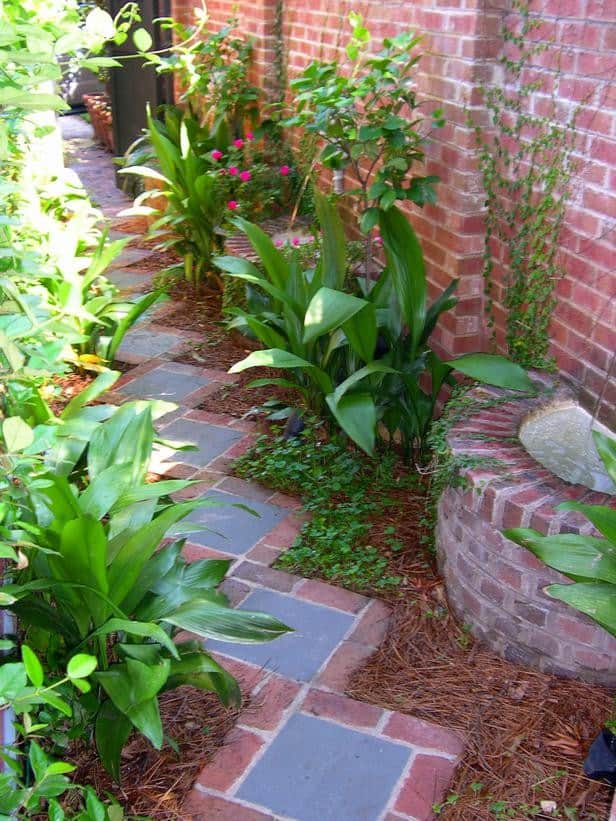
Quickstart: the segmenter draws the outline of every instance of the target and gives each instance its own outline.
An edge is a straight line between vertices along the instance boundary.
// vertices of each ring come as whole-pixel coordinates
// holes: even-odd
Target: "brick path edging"
[[[574,676],[609,686],[616,685],[616,639],[578,611],[546,595],[542,589],[552,583],[568,583],[568,579],[547,566],[528,551],[503,537],[501,530],[510,527],[532,527],[544,533],[591,533],[592,528],[584,517],[572,511],[559,511],[554,508],[560,502],[573,499],[589,504],[616,504],[616,498],[561,481],[531,458],[517,438],[520,423],[528,413],[546,401],[545,395],[534,399],[515,398],[480,410],[470,417],[453,425],[448,435],[448,442],[454,456],[489,457],[500,462],[461,470],[467,481],[466,486],[446,489],[438,505],[437,546],[440,569],[445,581],[449,600],[456,615],[470,626],[473,634],[507,660],[565,676]],[[471,399],[503,398],[504,391],[479,387],[470,392]]]

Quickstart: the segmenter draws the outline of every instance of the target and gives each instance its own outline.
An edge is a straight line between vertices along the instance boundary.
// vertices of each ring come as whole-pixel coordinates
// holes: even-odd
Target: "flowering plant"
[[[234,139],[223,152],[219,151],[212,152],[211,157],[215,161],[218,171],[216,182],[221,201],[227,203],[227,209],[252,220],[262,220],[278,214],[291,203],[295,189],[296,174],[290,164],[278,164],[275,157],[270,157],[260,141],[256,140],[254,132],[246,131],[243,138]]]

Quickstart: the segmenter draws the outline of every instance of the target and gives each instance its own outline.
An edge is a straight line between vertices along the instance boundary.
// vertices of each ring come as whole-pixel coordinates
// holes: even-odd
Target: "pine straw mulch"
[[[78,766],[72,777],[75,782],[91,785],[100,797],[110,792],[121,804],[128,816],[146,816],[158,821],[188,821],[189,816],[181,810],[198,774],[223,744],[226,735],[236,723],[240,708],[224,708],[216,695],[186,686],[161,694],[160,701],[161,715],[166,736],[175,742],[177,751],[167,742],[160,751],[155,750],[143,736],[135,734],[122,752],[121,785],[115,784],[100,763],[93,748],[84,746],[74,752],[70,760]]]
[[[469,740],[450,792],[460,798],[444,809],[440,817],[465,821],[502,818],[553,818],[559,816],[535,814],[540,800],[555,800],[562,814],[564,807],[575,807],[578,819],[605,819],[609,812],[610,788],[584,778],[581,767],[589,746],[610,713],[611,695],[606,689],[578,681],[562,679],[506,662],[477,642],[458,625],[448,609],[444,588],[430,553],[422,544],[422,529],[419,525],[426,507],[422,491],[394,494],[394,504],[373,519],[369,540],[391,561],[386,572],[402,576],[401,588],[389,593],[378,593],[394,608],[387,638],[366,664],[352,676],[346,693],[353,698],[403,712],[460,732]],[[503,801],[509,814],[498,815],[488,809],[494,801]],[[392,551],[390,527],[404,549]],[[484,786],[475,794],[470,786],[480,783]]]

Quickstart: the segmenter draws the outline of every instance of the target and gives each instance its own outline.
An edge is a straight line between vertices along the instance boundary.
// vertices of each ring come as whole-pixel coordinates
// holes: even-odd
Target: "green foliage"
[[[387,494],[412,482],[408,477],[398,478],[395,473],[395,458],[389,454],[377,462],[368,460],[359,452],[349,451],[341,441],[321,441],[315,428],[310,427],[301,437],[288,439],[260,437],[252,449],[234,463],[234,470],[242,477],[258,481],[270,487],[301,495],[304,507],[311,515],[293,546],[280,557],[277,565],[291,571],[326,579],[352,589],[373,591],[396,588],[401,580],[387,572],[387,561],[369,541],[369,517],[394,504]]]
[[[34,427],[29,438],[22,426],[3,424],[5,476],[0,525],[8,566],[0,602],[17,616],[30,646],[40,653],[52,675],[67,664],[70,678],[89,677],[93,686],[66,715],[77,712],[82,734],[95,738],[97,749],[107,769],[118,781],[120,752],[133,727],[142,733],[159,749],[164,741],[157,697],[162,691],[185,683],[216,692],[225,703],[240,698],[235,680],[195,641],[173,642],[175,634],[185,629],[201,637],[246,642],[269,640],[288,630],[280,622],[262,614],[229,610],[226,598],[215,590],[230,566],[227,561],[205,560],[187,564],[181,556],[182,540],[158,547],[192,511],[213,504],[204,498],[174,504],[169,495],[192,484],[174,480],[146,483],[155,437],[151,402],[129,402],[119,408],[68,406],[65,421],[83,422],[76,450],[72,437],[49,437],[41,428],[54,431],[49,422]],[[21,451],[40,452],[33,442],[47,444],[39,465],[26,453],[28,471],[19,471]],[[96,673],[85,660],[72,658],[85,651],[96,660]],[[23,660],[41,677],[28,652]]]
[[[484,191],[486,196],[484,274],[489,326],[494,330],[493,292],[495,271],[503,249],[507,256],[502,304],[506,310],[506,340],[510,357],[526,367],[554,367],[549,353],[549,323],[555,305],[554,288],[562,273],[558,262],[559,240],[566,207],[570,194],[577,108],[564,123],[557,113],[555,99],[551,100],[549,114],[530,113],[530,101],[543,88],[540,80],[525,80],[525,74],[535,56],[546,50],[549,44],[537,41],[532,35],[541,24],[541,17],[531,15],[532,0],[513,0],[513,10],[520,23],[502,25],[503,53],[497,60],[505,76],[497,84],[482,87],[485,104],[491,119],[489,128],[478,126],[469,116],[469,124],[474,127]]]
[[[0,52],[3,71],[0,80],[0,161],[3,167],[3,182],[0,192],[0,346],[0,376],[26,372],[60,373],[67,370],[66,362],[83,367],[100,367],[102,359],[110,358],[138,310],[116,301],[117,289],[103,277],[105,269],[122,249],[125,241],[109,243],[97,225],[102,216],[93,206],[75,174],[62,168],[59,134],[51,110],[66,107],[60,98],[45,91],[47,83],[57,83],[62,76],[56,55],[75,54],[74,63],[94,69],[118,63],[110,58],[92,56],[115,31],[110,16],[98,8],[89,13],[84,25],[76,6],[67,2],[22,4],[10,0],[3,4],[3,35]]]
[[[0,774],[0,814],[5,818],[28,818],[38,816],[47,808],[47,817],[56,821],[68,818],[78,821],[120,821],[125,817],[118,803],[105,804],[97,798],[93,790],[74,784],[67,776],[76,768],[70,763],[52,758],[36,741],[48,728],[48,724],[39,720],[41,715],[67,717],[72,715],[71,704],[57,693],[67,690],[79,694],[88,692],[90,686],[85,679],[96,669],[96,658],[82,654],[69,659],[66,674],[46,682],[42,664],[28,645],[21,645],[21,660],[4,661],[0,666],[0,712],[10,707],[16,716],[15,728],[20,738],[18,744],[3,747],[0,752],[5,771]],[[67,815],[57,800],[69,791],[80,793],[82,809]],[[14,651],[13,642],[3,639],[1,645],[3,652]]]
[[[358,277],[354,288],[348,288],[344,233],[337,210],[321,195],[316,200],[322,231],[320,256],[315,267],[303,270],[295,259],[289,262],[259,228],[239,219],[237,223],[247,235],[261,261],[262,271],[245,259],[219,256],[214,262],[228,275],[244,280],[261,292],[248,300],[248,310],[236,309],[231,327],[250,332],[267,348],[253,352],[230,370],[237,373],[252,367],[270,367],[289,370],[284,385],[298,390],[306,407],[318,416],[330,415],[344,432],[367,453],[373,455],[378,421],[393,436],[400,434],[405,450],[422,449],[442,386],[453,383],[452,371],[456,368],[474,378],[522,392],[533,388],[523,369],[499,356],[480,354],[469,355],[444,363],[429,347],[429,338],[441,314],[454,306],[455,280],[434,302],[428,305],[426,273],[420,244],[407,219],[394,207],[380,214],[380,225],[388,264],[376,281]],[[421,378],[429,376],[427,388]]]
[[[149,110],[147,117],[147,136],[160,170],[144,165],[134,165],[121,169],[120,174],[131,174],[156,181],[160,187],[143,193],[135,200],[135,206],[122,213],[159,216],[152,227],[155,232],[171,236],[161,243],[161,247],[174,248],[184,259],[184,270],[186,281],[194,285],[209,277],[216,282],[210,271],[212,254],[223,246],[219,228],[221,203],[213,169],[215,162],[209,152],[219,145],[226,147],[226,138],[222,133],[214,134],[206,127],[201,127],[195,119],[176,108],[167,107],[163,121],[153,118]],[[166,199],[166,209],[161,213],[158,209],[142,204],[149,198],[161,195]]]
[[[568,604],[589,616],[610,633],[616,637],[616,511],[606,505],[588,505],[576,502],[563,502],[556,509],[576,511],[585,516],[603,538],[580,534],[562,533],[546,537],[532,528],[514,528],[503,531],[504,535],[532,552],[549,566],[559,571],[573,580],[573,584],[551,584],[544,590],[547,594]],[[593,434],[599,452],[610,475],[616,476],[616,448],[615,441],[595,430]]]
[[[418,115],[419,104],[412,83],[413,71],[420,58],[415,52],[422,38],[411,31],[383,40],[381,51],[373,57],[367,52],[372,38],[360,15],[352,13],[348,16],[353,32],[346,47],[347,63],[312,61],[290,85],[295,95],[295,113],[283,122],[288,126],[298,126],[319,137],[325,143],[319,158],[327,166],[334,169],[350,168],[357,182],[361,205],[361,227],[366,233],[377,224],[379,209],[387,210],[397,201],[408,200],[419,205],[435,201],[434,184],[438,178],[410,176],[414,165],[423,161],[425,136],[418,130],[424,119]],[[433,125],[442,125],[442,112],[434,111],[432,117]]]
[[[177,43],[168,55],[148,54],[148,61],[160,74],[171,73],[177,78],[181,89],[180,102],[187,102],[190,113],[215,131],[224,121],[233,137],[243,137],[246,121],[256,122],[260,92],[248,79],[252,58],[253,48],[252,41],[237,32],[238,20],[232,17],[219,31],[207,33],[204,28],[201,9],[196,8],[197,26],[186,26],[169,19],[163,24],[173,32]]]

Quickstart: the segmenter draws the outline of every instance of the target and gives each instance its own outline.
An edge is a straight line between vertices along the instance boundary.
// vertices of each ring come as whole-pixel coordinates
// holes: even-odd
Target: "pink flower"
[[[245,171],[240,172],[239,176],[242,181],[245,182],[249,181],[251,178],[251,172],[247,170],[243,170]]]
[[[380,235],[376,235],[374,238],[374,243],[377,245],[382,245],[383,243],[382,237]]]
[[[239,149],[243,148],[244,144],[244,140],[240,139],[236,139],[233,143],[235,147]]]
[[[288,165],[284,165],[280,167],[279,172],[282,176],[286,176],[290,174],[291,169]]]
[[[294,247],[298,247],[300,244],[300,238],[296,236],[292,238],[292,244]]]
[[[211,152],[211,155],[212,159],[216,160],[216,161],[221,159],[223,157],[223,153],[220,150],[216,149]]]
[[[254,139],[254,135],[253,132],[247,132],[245,135],[245,137],[247,141],[251,141]]]
[[[238,207],[238,202],[234,200],[232,200],[227,203],[227,207],[231,210],[236,210]]]
[[[234,176],[238,175],[239,171],[239,169],[235,166],[230,166],[228,169],[228,173],[233,176]]]
[[[283,242],[282,239],[276,239],[274,245],[279,248],[283,246]]]

